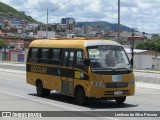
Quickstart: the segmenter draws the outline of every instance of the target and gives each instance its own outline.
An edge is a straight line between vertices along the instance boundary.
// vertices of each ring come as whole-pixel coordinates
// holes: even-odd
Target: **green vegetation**
[[[9,6],[1,2],[0,3],[0,15],[7,16],[14,16],[19,17],[34,23],[37,23],[37,21],[35,20],[30,16],[25,15],[25,14]]]
[[[5,41],[6,40],[0,39],[0,49],[5,48],[7,45]]]
[[[139,49],[152,50],[159,52],[160,52],[160,38],[158,38],[151,41],[143,42],[141,42],[136,44],[136,48]]]
[[[20,38],[15,35],[9,35],[6,37],[11,38]]]
[[[114,40],[111,38],[104,38],[102,39],[109,40]]]

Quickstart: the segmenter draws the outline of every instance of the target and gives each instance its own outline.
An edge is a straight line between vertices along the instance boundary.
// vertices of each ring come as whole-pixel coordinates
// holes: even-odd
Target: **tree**
[[[156,39],[160,38],[160,36],[157,34],[152,34],[152,38],[155,39]]]
[[[143,42],[140,42],[136,44],[136,48],[139,49],[145,49],[145,46]]]
[[[151,41],[143,42],[141,42],[136,44],[136,48],[139,49],[151,50],[155,51],[160,52],[160,38],[157,38]]]
[[[52,31],[53,30],[52,26],[48,26],[48,31]]]
[[[5,41],[6,40],[0,39],[0,49],[5,48],[7,45]]]

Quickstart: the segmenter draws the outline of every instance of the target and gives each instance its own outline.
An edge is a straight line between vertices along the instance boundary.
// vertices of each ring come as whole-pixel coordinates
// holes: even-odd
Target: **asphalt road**
[[[0,111],[65,111],[61,114],[69,114],[74,116],[78,115],[79,116],[84,116],[87,114],[92,114],[92,113],[84,112],[86,111],[160,111],[160,92],[155,90],[136,89],[136,93],[135,96],[128,97],[126,101],[123,105],[117,105],[115,101],[99,100],[88,100],[86,105],[84,106],[79,106],[74,104],[73,99],[73,98],[62,95],[53,91],[50,97],[46,98],[37,97],[35,87],[30,85],[26,83],[25,79],[25,75],[21,74],[15,74],[11,73],[1,72],[0,75]],[[113,117],[97,117],[93,119],[97,119],[118,120],[126,120],[130,119],[131,120],[136,118]],[[69,113],[66,111],[85,111],[81,112],[75,113],[69,112]],[[152,118],[142,118],[142,117],[137,119],[147,120],[148,119],[148,120]],[[85,118],[79,117],[75,119],[83,119]],[[101,113],[95,113],[100,116],[101,116]],[[92,119],[94,118],[87,117],[87,119]],[[154,117],[153,119],[157,120],[159,119]]]

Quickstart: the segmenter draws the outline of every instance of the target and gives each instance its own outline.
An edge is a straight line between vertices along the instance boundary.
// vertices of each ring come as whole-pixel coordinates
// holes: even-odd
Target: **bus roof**
[[[54,48],[52,47],[57,48],[82,48],[90,46],[108,45],[121,46],[120,44],[114,41],[109,40],[105,40],[98,38],[72,38],[74,39],[70,38],[51,38],[53,39],[49,39],[33,40],[35,41],[31,42],[30,47],[39,47]]]

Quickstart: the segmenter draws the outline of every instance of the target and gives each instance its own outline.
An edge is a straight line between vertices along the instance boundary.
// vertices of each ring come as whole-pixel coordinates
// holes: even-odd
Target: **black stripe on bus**
[[[64,77],[73,78],[84,80],[89,80],[89,76],[84,72],[79,70],[77,70],[73,68],[72,69],[70,68],[65,68],[59,67],[49,66],[33,65],[27,64],[26,66],[26,70],[27,72],[31,72],[41,74],[53,75],[58,76]],[[80,77],[77,78],[76,76],[76,72],[78,72]]]

